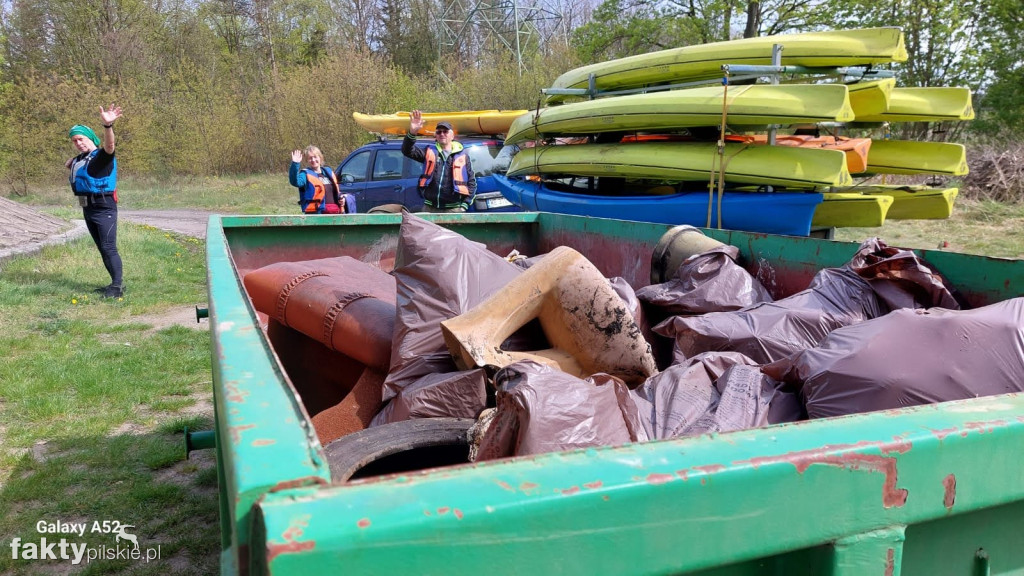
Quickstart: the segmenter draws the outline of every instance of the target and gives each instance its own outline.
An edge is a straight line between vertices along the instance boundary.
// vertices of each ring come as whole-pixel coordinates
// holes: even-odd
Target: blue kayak
[[[718,227],[718,195],[713,196],[710,226],[708,220],[709,193],[705,192],[687,192],[662,195],[627,195],[589,194],[584,190],[556,189],[543,183],[495,175],[494,180],[504,197],[524,210],[679,225],[684,224],[700,227]],[[726,191],[722,197],[722,228],[743,231],[808,237],[815,208],[823,201],[823,194],[814,192],[764,192]]]

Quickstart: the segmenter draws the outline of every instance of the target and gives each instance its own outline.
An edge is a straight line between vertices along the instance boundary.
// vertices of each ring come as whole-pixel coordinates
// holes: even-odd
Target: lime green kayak
[[[854,66],[906,61],[907,55],[902,32],[897,28],[870,28],[853,30],[791,34],[751,38],[676,48],[593,64],[574,69],[563,74],[554,81],[553,88],[586,89],[591,74],[595,75],[595,85],[598,90],[608,90],[638,88],[654,84],[678,82],[714,78],[722,75],[721,66],[727,64],[770,65],[773,44],[783,44],[782,64],[816,67]],[[549,103],[563,101],[567,96],[551,94],[546,97]]]
[[[886,217],[891,220],[928,219],[946,219],[951,216],[955,200],[958,194],[958,188],[953,187],[943,188],[937,188],[915,185],[873,185],[869,186],[858,186],[850,188],[834,189],[838,192],[853,192],[868,195],[886,196],[892,198],[893,202]]]
[[[816,207],[812,220],[812,227],[876,227],[884,224],[887,214],[894,201],[890,196],[882,195],[866,195],[858,193],[839,193],[829,192],[824,194],[823,202]]]
[[[961,144],[938,142],[890,140],[873,140],[868,155],[866,172],[878,174],[938,174],[954,176],[962,176],[968,174],[965,147]]]
[[[707,180],[720,169],[721,163],[715,143],[677,142],[642,142],[634,143],[557,145],[522,149],[513,159],[507,174],[511,176],[534,174],[576,176],[598,176],[674,180]],[[725,182],[800,187],[819,185],[845,186],[853,183],[847,168],[845,154],[838,150],[743,144],[726,144],[724,150]]]
[[[972,96],[969,88],[957,87],[909,87],[892,89],[887,110],[881,113],[867,114],[857,113],[857,122],[923,122],[973,120],[975,116],[972,104]]]
[[[623,131],[664,131],[696,126],[719,126],[724,111],[729,125],[752,125],[809,123],[831,121],[846,122],[854,118],[846,86],[841,84],[794,84],[790,85],[748,85],[725,88],[716,86],[605,98],[545,108],[522,115],[513,121],[506,138],[506,144],[548,136]]]
[[[866,116],[883,113],[888,109],[892,92],[895,87],[895,78],[886,78],[877,80],[847,84],[851,106],[857,117]]]

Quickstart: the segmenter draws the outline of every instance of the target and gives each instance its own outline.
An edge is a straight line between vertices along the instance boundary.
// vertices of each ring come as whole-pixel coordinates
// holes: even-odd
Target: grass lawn
[[[0,539],[9,544],[16,536],[24,542],[58,541],[62,535],[39,533],[37,522],[98,522],[96,532],[66,536],[69,542],[112,547],[115,536],[104,532],[103,522],[127,524],[143,549],[159,546],[160,561],[150,563],[118,558],[83,563],[69,571],[90,574],[215,574],[219,561],[216,476],[210,452],[188,461],[184,459],[182,428],[212,427],[209,333],[179,325],[159,328],[168,310],[205,302],[204,242],[122,222],[119,228],[119,246],[124,260],[127,294],[119,300],[103,300],[90,290],[110,282],[89,237],[0,264],[0,350],[0,471]],[[13,560],[11,548],[0,554],[0,574],[68,573],[69,560]]]
[[[103,532],[103,521],[131,524],[142,548],[160,546],[161,561],[149,563],[119,559],[90,562],[83,574],[207,574],[217,572],[219,561],[216,476],[210,450],[184,460],[182,428],[207,429],[212,426],[209,333],[181,326],[162,327],[161,317],[170,311],[206,302],[204,242],[122,222],[119,231],[128,292],[122,300],[101,300],[91,290],[109,281],[89,237],[0,264],[0,402],[0,540],[9,544],[16,537],[25,542],[60,539],[60,534],[40,534],[37,522],[99,522],[99,531],[68,539],[96,547],[114,545],[113,535]],[[889,221],[884,227],[838,229],[836,239],[856,241],[877,235],[891,245],[933,249],[938,248],[1006,257],[1024,257],[1024,206],[959,201],[953,219],[937,221]],[[282,174],[169,181],[126,180],[121,189],[122,210],[189,209],[245,214],[295,214],[294,192]],[[66,218],[80,218],[65,188],[52,187],[19,200]],[[68,573],[68,561],[13,560],[9,549],[0,553],[0,574]]]
[[[989,201],[985,202],[958,200],[954,207],[954,214],[947,220],[888,220],[883,226],[875,228],[838,228],[834,237],[838,240],[859,241],[876,236],[893,246],[922,249],[936,249],[1009,258],[1024,258],[1024,204],[1003,204]]]
[[[236,214],[297,214],[299,210],[297,203],[298,196],[295,188],[289,185],[287,173],[275,174],[260,174],[248,176],[230,176],[199,178],[178,177],[167,179],[146,178],[142,179],[119,179],[119,208],[128,210],[189,209]],[[72,198],[66,185],[33,188],[28,196],[17,200],[30,205],[52,207],[68,207],[67,217],[80,217],[80,210],[73,208]]]

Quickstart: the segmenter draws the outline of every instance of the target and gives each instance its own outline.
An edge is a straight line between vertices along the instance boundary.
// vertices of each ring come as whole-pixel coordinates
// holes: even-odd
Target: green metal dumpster
[[[696,437],[440,468],[334,485],[320,443],[286,370],[259,325],[242,285],[243,273],[271,263],[348,255],[390,270],[397,243],[399,214],[305,217],[211,217],[207,241],[223,574],[816,574],[845,575],[1024,574],[1024,395],[1014,394]],[[424,216],[504,255],[514,248],[530,256],[567,244],[587,256],[607,276],[622,276],[636,288],[649,283],[651,252],[668,226],[540,213]],[[741,248],[741,261],[778,297],[804,289],[817,269],[845,264],[858,246],[835,241],[708,230],[710,236]],[[1024,288],[1024,261],[928,251],[921,253],[958,288],[973,307],[1021,295]]]

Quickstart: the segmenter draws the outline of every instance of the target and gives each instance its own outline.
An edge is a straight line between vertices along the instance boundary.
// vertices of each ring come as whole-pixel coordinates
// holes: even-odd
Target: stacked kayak
[[[807,234],[812,227],[881,226],[887,218],[948,218],[958,189],[884,185],[887,175],[911,176],[923,174],[956,177],[967,174],[966,150],[961,144],[891,139],[887,128],[893,123],[961,121],[974,118],[970,89],[952,87],[904,88],[882,66],[908,59],[902,33],[897,27],[789,34],[677,48],[588,65],[563,73],[545,93],[544,106],[525,112],[509,124],[505,143],[519,148],[499,186],[508,199],[524,209],[787,234]],[[804,75],[765,85],[758,74]],[[780,66],[770,67],[775,45],[782,45]],[[852,138],[845,130],[865,131]],[[884,184],[868,184],[879,177]]]
[[[849,188],[835,188],[835,192],[853,193],[868,196],[882,196],[892,199],[891,204],[886,215],[887,219],[897,220],[918,219],[945,219],[951,216],[955,200],[958,194],[958,187],[933,187],[918,185],[860,185]]]
[[[773,45],[783,45],[782,64],[812,67],[838,67],[871,65],[905,61],[907,57],[902,31],[897,28],[871,28],[857,30],[788,34],[728,41],[671,49],[608,61],[578,68],[562,74],[553,83],[554,88],[587,88],[592,77],[596,89],[606,91],[721,77],[723,64],[768,65],[772,63]],[[566,96],[550,92],[546,97],[549,104],[564,100]]]
[[[968,172],[965,147],[961,144],[941,142],[889,140],[874,140],[871,146],[865,172],[877,174],[899,174],[903,175],[926,174],[933,174],[953,176],[965,176]]]
[[[542,146],[523,149],[513,159],[507,172],[508,176],[533,175],[609,177],[685,181],[707,181],[718,173],[724,173],[726,180],[737,183],[795,187],[834,186],[847,186],[853,183],[847,168],[845,154],[839,150],[726,143],[721,155],[716,144],[701,142],[639,142],[634,143],[588,144]]]
[[[970,89],[961,87],[909,87],[892,89],[887,107],[882,111],[871,113],[864,111],[856,112],[858,122],[933,122],[971,120],[975,117]]]
[[[683,128],[718,125],[724,112],[730,125],[757,125],[852,121],[855,117],[846,86],[841,84],[807,84],[803,85],[750,85],[725,88],[718,86],[612,97],[545,108],[524,114],[512,122],[506,137],[506,144],[513,144],[543,136],[547,137],[629,131],[670,131]]]
[[[883,225],[894,201],[892,197],[884,195],[870,195],[853,192],[840,193],[836,192],[824,192],[822,204],[818,206],[813,216],[812,227],[877,227]]]

